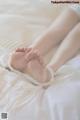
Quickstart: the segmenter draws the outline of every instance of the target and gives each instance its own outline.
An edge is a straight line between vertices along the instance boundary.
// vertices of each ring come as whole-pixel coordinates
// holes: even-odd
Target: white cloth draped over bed
[[[61,68],[56,74],[55,82],[51,86],[46,89],[44,89],[39,86],[35,86],[29,83],[25,77],[19,75],[6,69],[3,68],[5,67],[0,67],[0,112],[7,112],[8,114],[8,119],[11,120],[27,120],[25,119],[32,120],[73,120],[79,120],[80,118],[80,114],[79,116],[80,110],[80,56],[77,56],[77,57],[73,59]],[[2,66],[3,66],[2,62],[0,61]]]
[[[56,16],[60,13],[61,9],[63,9],[63,6],[53,6],[49,0],[0,0],[0,113],[5,112],[7,112],[8,116],[8,120],[80,120],[80,55],[79,55],[62,67],[56,74],[55,82],[47,89],[44,89],[38,86],[35,86],[29,83],[23,76],[19,76],[19,75],[4,68],[7,62],[7,55],[5,60],[4,58],[5,54],[9,52],[19,46],[26,46],[28,45],[40,34],[51,24]],[[49,55],[47,58],[49,59]]]

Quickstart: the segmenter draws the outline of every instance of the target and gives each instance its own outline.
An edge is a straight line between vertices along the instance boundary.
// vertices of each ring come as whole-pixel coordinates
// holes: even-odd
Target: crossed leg
[[[53,69],[54,70],[56,71],[57,70],[65,63],[74,56],[75,56],[80,48],[80,23],[78,23],[71,31],[63,41],[58,49],[53,57],[52,62],[51,60],[50,65]]]

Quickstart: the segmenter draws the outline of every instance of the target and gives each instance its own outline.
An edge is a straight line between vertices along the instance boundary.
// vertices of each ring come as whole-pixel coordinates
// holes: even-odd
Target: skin
[[[34,75],[40,82],[41,78],[43,82],[44,81],[46,81],[50,79],[49,71],[48,71],[46,66],[42,67],[44,62],[43,60],[43,56],[44,56],[53,48],[58,44],[59,44],[59,46],[56,52],[48,66],[50,66],[54,72],[55,71],[56,71],[64,64],[70,59],[74,56],[75,56],[78,51],[80,48],[80,19],[78,15],[72,10],[69,8],[63,12],[54,22],[41,36],[37,38],[36,42],[34,42],[31,48],[32,48],[32,50],[28,48],[19,48],[15,51],[18,52],[27,51],[25,57],[26,61],[26,65],[28,65],[30,63],[32,64],[28,66],[33,75],[33,73],[34,73],[33,77]],[[37,49],[38,53],[39,53],[38,57],[36,52],[36,54],[33,52]],[[34,54],[36,57],[36,61],[34,63]],[[16,60],[16,65],[14,64],[12,65],[17,66],[18,63],[20,65]],[[47,79],[43,80],[45,75]],[[21,62],[25,61],[21,59],[20,62]],[[14,63],[13,56],[12,58],[13,63]],[[20,68],[24,68],[24,64],[23,63],[23,67]],[[33,70],[36,69],[35,71]],[[41,54],[41,58],[40,56]],[[24,70],[23,72],[25,72]],[[39,66],[40,65],[42,66]],[[27,66],[26,67],[27,69]],[[40,71],[37,71],[38,70]],[[42,72],[43,71],[45,72]]]
[[[36,51],[33,52],[33,50],[29,48],[30,49],[26,49],[22,48],[20,49],[21,48],[18,49],[11,54],[10,59],[10,65],[15,69],[26,74],[29,74],[30,75],[39,82],[44,83],[44,82],[50,80],[48,79],[49,75],[48,73],[46,78],[46,75],[47,71],[45,70],[45,66],[42,59],[41,58],[38,52]],[[30,58],[29,62],[27,62],[27,58],[26,60],[27,54],[32,57]]]
[[[56,52],[53,57],[48,66],[50,66],[55,72],[64,64],[70,59],[75,56],[80,48],[80,18],[78,14],[71,9],[69,8],[65,10],[64,11],[53,23],[41,36],[37,38],[36,42],[34,42],[32,46],[33,50],[33,52],[36,48],[44,58],[45,55],[46,57],[46,55],[50,50],[58,45],[60,46],[58,47]],[[29,62],[29,55],[27,58]],[[53,52],[54,54],[54,51]]]
[[[53,48],[58,44],[60,45],[67,36],[69,33],[69,32],[73,30],[76,25],[80,22],[80,18],[74,11],[69,8],[65,10],[64,10],[51,25],[47,30],[46,28],[46,30],[43,34],[38,37],[32,45],[33,50],[34,49],[37,49],[40,53],[43,57],[44,56]]]

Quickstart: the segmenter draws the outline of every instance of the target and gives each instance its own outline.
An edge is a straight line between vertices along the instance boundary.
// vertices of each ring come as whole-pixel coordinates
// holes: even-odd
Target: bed
[[[31,44],[41,33],[45,31],[48,26],[52,23],[59,14],[64,7],[65,6],[53,6],[49,0],[0,0],[0,119],[2,120],[2,113],[7,113],[7,119],[10,120],[80,120],[80,54],[79,54],[73,58],[73,59],[68,62],[57,71],[55,81],[51,86],[46,89],[44,89],[41,87],[32,85],[23,77],[19,75],[14,72],[10,71],[6,68],[7,64],[7,55],[13,50],[18,47],[25,47]],[[50,60],[52,53],[51,53],[46,56],[47,60],[46,63]]]

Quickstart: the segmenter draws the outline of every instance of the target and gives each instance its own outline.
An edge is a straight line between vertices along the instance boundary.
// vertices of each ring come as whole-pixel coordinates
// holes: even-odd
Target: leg
[[[75,12],[70,9],[66,10],[54,21],[55,22],[51,25],[52,26],[48,28],[44,34],[43,32],[43,36],[42,34],[39,38],[38,37],[35,43],[34,41],[34,45],[33,43],[32,45],[34,49],[38,49],[40,51],[41,55],[46,55],[49,50],[50,50],[61,41],[62,41],[69,32],[79,21],[79,17]]]
[[[56,71],[60,66],[64,64],[64,63],[75,55],[76,55],[76,54],[78,51],[80,47],[80,23],[78,23],[74,28],[64,40],[60,46],[55,54],[51,63],[50,64],[50,65],[53,69],[54,70]]]
[[[31,58],[30,60],[27,64],[26,57],[26,53],[24,49],[20,49],[18,53],[18,51],[14,51],[10,56],[9,58],[9,62],[8,62],[12,68],[26,74],[28,74],[34,78],[37,82],[39,82],[43,83],[48,81],[50,79],[48,79],[50,76],[50,72],[47,76],[46,78],[46,76],[47,72],[45,68],[45,65],[43,59],[38,53],[37,51],[32,51],[32,53],[30,53],[30,56],[32,56],[32,60]]]

